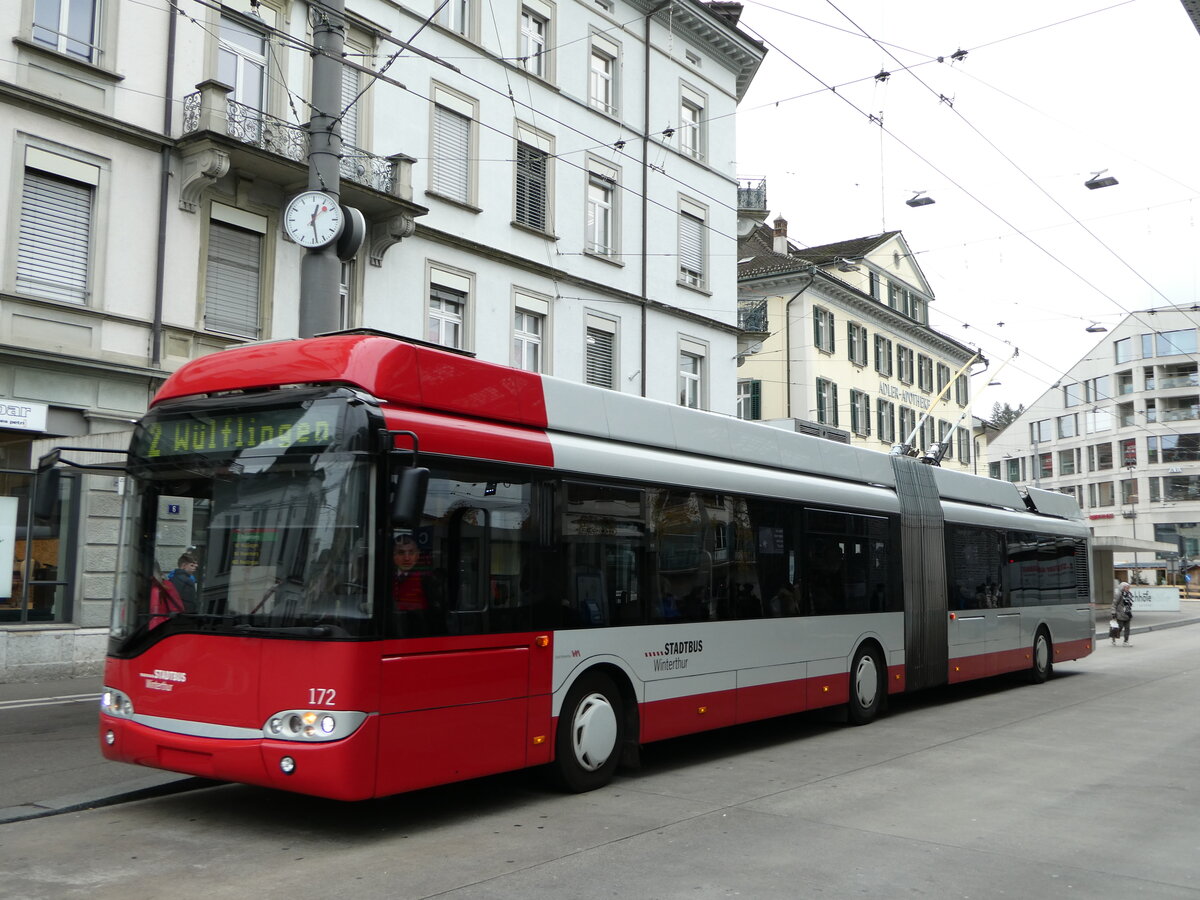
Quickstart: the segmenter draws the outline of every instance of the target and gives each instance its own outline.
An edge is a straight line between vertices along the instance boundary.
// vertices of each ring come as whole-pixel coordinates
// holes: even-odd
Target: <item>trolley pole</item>
[[[308,189],[327,191],[340,202],[340,163],[342,150],[339,115],[341,111],[342,63],[345,27],[344,0],[324,0],[310,7],[313,27],[312,112],[309,124],[309,168]],[[335,243],[307,250],[302,260],[298,329],[300,337],[305,338],[338,328],[338,297],[341,267]]]

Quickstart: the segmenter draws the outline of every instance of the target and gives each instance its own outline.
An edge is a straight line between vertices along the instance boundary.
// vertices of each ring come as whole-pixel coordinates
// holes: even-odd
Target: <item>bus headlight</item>
[[[116,717],[129,719],[133,717],[134,711],[130,698],[121,691],[104,686],[100,699],[101,713]]]
[[[335,711],[295,710],[284,710],[270,716],[262,728],[263,736],[271,739],[308,742],[326,742],[344,739],[355,732],[366,719],[368,714],[360,711],[340,710]]]

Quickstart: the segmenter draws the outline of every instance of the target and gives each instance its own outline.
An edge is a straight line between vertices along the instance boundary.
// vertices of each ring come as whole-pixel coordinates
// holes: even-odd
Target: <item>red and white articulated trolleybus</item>
[[[379,333],[359,332],[240,347],[194,360],[169,377],[136,429],[127,464],[127,501],[99,732],[108,759],[347,800],[375,797],[529,766],[548,765],[571,791],[599,787],[646,742],[824,706],[845,705],[854,724],[876,718],[890,694],[1021,669],[1044,681],[1054,664],[1090,654],[1094,627],[1088,593],[1087,532],[1071,499],[889,455],[499,366]],[[199,561],[195,582],[176,587],[164,576],[185,552]]]

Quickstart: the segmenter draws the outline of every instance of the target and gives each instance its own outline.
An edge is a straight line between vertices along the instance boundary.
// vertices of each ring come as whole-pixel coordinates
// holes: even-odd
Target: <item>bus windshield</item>
[[[373,634],[371,545],[374,478],[367,451],[371,408],[352,393],[288,391],[288,405],[239,398],[235,405],[203,400],[169,404],[151,411],[138,427],[133,441],[119,583],[113,612],[110,653],[132,653],[147,642],[171,634],[197,631],[339,639]]]

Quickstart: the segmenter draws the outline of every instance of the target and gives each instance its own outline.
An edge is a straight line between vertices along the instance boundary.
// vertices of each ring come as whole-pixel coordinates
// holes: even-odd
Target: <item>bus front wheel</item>
[[[619,760],[623,737],[623,714],[621,696],[611,678],[600,672],[592,672],[584,675],[572,686],[560,711],[556,738],[555,771],[558,782],[567,790],[579,793],[602,787],[611,781]]]
[[[859,648],[854,657],[850,672],[850,685],[848,707],[848,717],[851,724],[860,725],[869,723],[877,717],[883,706],[886,687],[884,679],[886,669],[877,649],[869,644]]]

